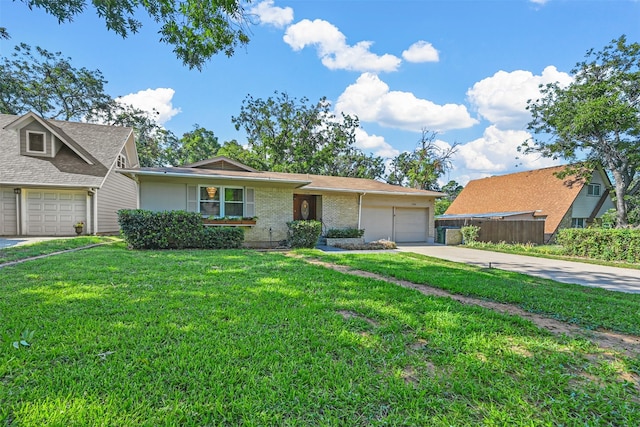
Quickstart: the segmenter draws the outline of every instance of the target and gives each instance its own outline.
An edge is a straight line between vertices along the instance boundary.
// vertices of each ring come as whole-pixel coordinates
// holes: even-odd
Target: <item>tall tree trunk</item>
[[[616,205],[617,215],[616,228],[622,228],[628,226],[627,219],[627,205],[624,199],[627,190],[629,185],[625,180],[622,173],[620,171],[613,169],[612,174],[615,182],[616,194]]]

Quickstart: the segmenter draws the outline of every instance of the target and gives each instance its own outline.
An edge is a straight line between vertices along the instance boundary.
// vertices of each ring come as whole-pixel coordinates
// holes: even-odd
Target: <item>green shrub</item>
[[[478,235],[479,237],[480,228],[479,226],[475,226],[472,225],[468,226],[464,226],[461,228],[461,232],[463,237],[463,240],[465,244],[472,244],[477,241]]]
[[[244,233],[242,228],[223,227],[216,229],[210,229],[203,225],[202,218],[199,213],[180,211],[171,211],[155,212],[137,209],[138,210],[118,210],[118,220],[123,238],[132,249],[174,249],[195,248],[216,249],[239,248],[244,240]]]
[[[329,229],[326,234],[326,238],[359,238],[363,236],[365,231],[364,229],[350,228],[345,228],[343,229]]]
[[[241,227],[203,227],[200,243],[197,247],[205,249],[236,249],[242,247],[244,240],[244,229]]]
[[[564,253],[568,255],[578,256],[613,261],[626,261],[632,263],[640,261],[640,230],[634,229],[620,229],[589,228],[585,229],[563,229],[559,231],[556,239],[557,243],[563,246]]]
[[[302,220],[300,221],[295,221],[287,222],[288,230],[287,246],[294,248],[314,248],[316,245],[322,230],[322,226],[321,222],[313,220],[306,221]]]

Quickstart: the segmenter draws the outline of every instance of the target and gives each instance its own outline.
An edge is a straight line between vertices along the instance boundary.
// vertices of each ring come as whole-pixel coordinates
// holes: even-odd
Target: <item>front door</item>
[[[316,220],[316,196],[310,195],[305,195],[296,194],[294,197],[294,205],[293,220]]]

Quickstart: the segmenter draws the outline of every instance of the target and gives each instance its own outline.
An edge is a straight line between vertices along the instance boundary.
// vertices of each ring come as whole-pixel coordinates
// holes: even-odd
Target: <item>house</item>
[[[443,219],[466,218],[490,218],[511,221],[538,219],[545,219],[544,233],[546,242],[550,241],[558,230],[563,228],[587,226],[609,209],[614,208],[610,193],[612,186],[605,172],[600,167],[593,171],[589,179],[579,178],[572,176],[558,179],[557,174],[565,170],[565,166],[557,166],[470,181],[449,207],[443,216],[439,217]]]
[[[140,208],[154,211],[183,210],[200,213],[207,219],[227,217],[258,217],[254,224],[245,224],[245,245],[256,247],[266,247],[275,245],[287,237],[287,222],[294,220],[321,220],[325,232],[331,228],[363,228],[365,241],[388,239],[398,242],[434,242],[434,202],[442,193],[401,187],[367,179],[259,171],[228,158],[221,156],[180,167],[146,168],[131,168],[120,172],[135,179],[139,185]]]
[[[137,185],[134,180],[114,172],[118,168],[139,166],[133,131],[129,128],[52,120],[47,120],[31,112],[21,116],[0,114],[0,235],[62,236],[75,234],[74,223],[84,222],[83,234],[107,234],[120,232],[116,213],[121,208],[137,208]]]

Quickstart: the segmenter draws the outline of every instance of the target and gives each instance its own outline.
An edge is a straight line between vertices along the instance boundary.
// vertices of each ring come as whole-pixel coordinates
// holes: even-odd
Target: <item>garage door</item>
[[[87,222],[86,207],[87,191],[34,190],[27,190],[26,195],[26,235],[58,236],[71,235],[75,234],[73,225],[79,221]]]
[[[16,202],[16,197],[13,191],[13,188],[0,187],[0,235],[13,236],[17,234]]]
[[[427,241],[428,223],[428,209],[424,208],[395,208],[395,241],[399,243],[405,242],[423,242]]]
[[[365,231],[364,238],[366,242],[369,242],[382,239],[393,240],[393,207],[362,207],[361,226]]]

